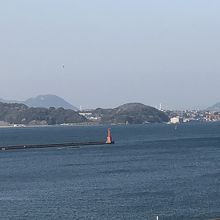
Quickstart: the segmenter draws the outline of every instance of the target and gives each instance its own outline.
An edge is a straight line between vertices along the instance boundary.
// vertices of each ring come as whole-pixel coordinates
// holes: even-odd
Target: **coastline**
[[[134,125],[150,125],[157,124],[175,126],[191,124],[205,124],[216,123],[220,123],[220,119],[219,121],[193,121],[181,123],[169,123],[171,122],[163,123],[151,123],[135,124],[117,123],[105,123],[107,124],[101,123],[88,122],[80,123],[73,123],[63,124],[45,125],[32,125],[16,124],[4,125],[0,125],[0,129],[9,128],[29,128],[54,127],[65,127],[90,126],[112,126],[123,125],[127,126]]]

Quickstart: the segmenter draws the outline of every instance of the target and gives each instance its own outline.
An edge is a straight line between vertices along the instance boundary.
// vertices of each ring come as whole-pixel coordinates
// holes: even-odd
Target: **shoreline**
[[[19,124],[13,125],[15,124],[9,125],[0,125],[0,129],[11,128],[35,128],[52,127],[75,127],[80,126],[84,127],[89,126],[112,126],[123,125],[127,126],[136,125],[150,125],[157,124],[175,126],[191,124],[203,124],[216,123],[220,123],[220,119],[219,121],[196,121],[181,123],[153,123],[135,124],[127,124],[121,123],[115,124],[117,123],[111,124],[93,123],[77,123],[63,124],[45,125],[29,125]]]

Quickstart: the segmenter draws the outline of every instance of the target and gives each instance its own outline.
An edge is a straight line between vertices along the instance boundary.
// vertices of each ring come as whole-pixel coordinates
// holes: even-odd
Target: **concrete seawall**
[[[99,145],[103,145],[114,144],[114,142],[108,143],[105,142],[107,141],[95,141],[91,142],[78,142],[62,143],[44,144],[38,144],[20,145],[2,146],[0,147],[0,151],[17,150],[34,149],[47,148],[51,148],[68,147],[77,147],[75,148],[82,146]]]

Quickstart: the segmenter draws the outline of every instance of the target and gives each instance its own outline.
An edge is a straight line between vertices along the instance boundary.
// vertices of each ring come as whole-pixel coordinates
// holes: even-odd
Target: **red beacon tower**
[[[107,144],[114,144],[114,142],[112,138],[110,128],[108,128],[107,133],[106,145]]]

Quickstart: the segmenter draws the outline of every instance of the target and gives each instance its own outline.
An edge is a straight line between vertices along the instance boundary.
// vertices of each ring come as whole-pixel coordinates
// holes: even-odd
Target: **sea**
[[[176,125],[160,124],[130,125],[110,125],[113,138],[115,141],[115,145],[87,146],[76,148],[54,148],[0,151],[0,219],[7,220],[63,220],[75,219],[90,220],[106,220],[110,219],[119,220],[189,220],[193,219],[204,220],[220,218],[220,122],[214,123],[189,123]],[[96,141],[105,140],[108,126],[50,126],[44,127],[0,128],[0,146],[23,144],[41,144],[86,141]]]

